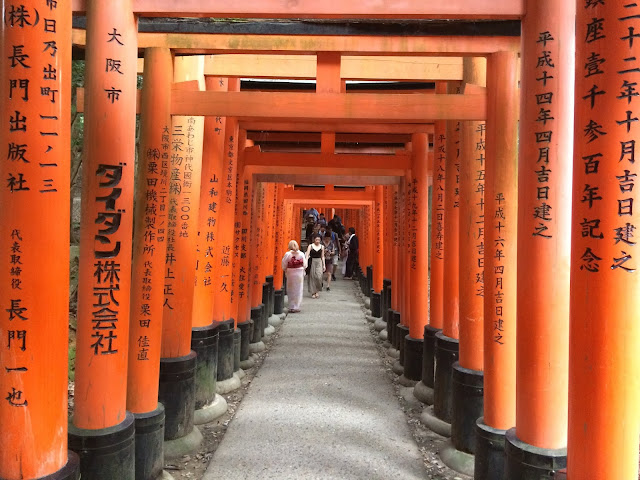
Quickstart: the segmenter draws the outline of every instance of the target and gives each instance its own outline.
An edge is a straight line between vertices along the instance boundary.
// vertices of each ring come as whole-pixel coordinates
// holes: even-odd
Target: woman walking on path
[[[289,312],[292,313],[299,312],[300,310],[303,294],[303,285],[307,260],[306,256],[299,250],[299,245],[295,240],[291,240],[288,245],[289,251],[286,252],[282,260],[282,268],[285,273],[287,281],[287,289]]]
[[[334,267],[333,260],[337,253],[335,245],[331,236],[331,233],[326,233],[322,240],[325,252],[325,271],[327,283],[326,291],[330,291],[330,284],[331,284]]]
[[[309,245],[306,254],[309,270],[309,283],[308,285],[309,291],[312,295],[312,298],[318,298],[318,292],[322,290],[323,273],[325,270],[325,251],[324,247],[321,243],[321,239],[319,235],[313,236],[313,243]]]

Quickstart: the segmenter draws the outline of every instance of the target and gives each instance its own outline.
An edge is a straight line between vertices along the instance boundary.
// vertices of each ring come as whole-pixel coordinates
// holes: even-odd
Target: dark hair
[[[349,227],[349,233],[353,234],[357,233],[355,231],[355,228],[353,227]]]
[[[331,225],[327,225],[326,228],[326,230],[330,231],[334,231],[333,230]]]

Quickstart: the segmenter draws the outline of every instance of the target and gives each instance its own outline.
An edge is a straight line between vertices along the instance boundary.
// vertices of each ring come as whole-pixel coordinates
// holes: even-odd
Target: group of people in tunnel
[[[343,262],[342,274],[344,279],[352,279],[358,264],[359,241],[354,228],[345,229],[340,217],[336,214],[328,223],[323,213],[319,213],[314,207],[304,212],[306,222],[305,233],[305,240],[309,243],[305,253],[301,252],[299,243],[295,240],[291,240],[288,245],[288,249],[282,260],[282,268],[285,273],[287,283],[288,307],[290,313],[295,313],[300,311],[303,295],[304,278],[307,277],[308,290],[312,298],[317,299],[326,282],[326,291],[330,291],[332,280],[336,280],[336,272],[341,258]]]

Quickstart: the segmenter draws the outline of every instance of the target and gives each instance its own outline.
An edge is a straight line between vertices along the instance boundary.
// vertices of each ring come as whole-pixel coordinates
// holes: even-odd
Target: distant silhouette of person
[[[346,276],[343,278],[349,279],[353,278],[354,271],[357,267],[358,263],[359,247],[359,243],[358,239],[356,235],[355,228],[351,227],[349,229],[349,237],[346,242],[348,250],[346,265]]]

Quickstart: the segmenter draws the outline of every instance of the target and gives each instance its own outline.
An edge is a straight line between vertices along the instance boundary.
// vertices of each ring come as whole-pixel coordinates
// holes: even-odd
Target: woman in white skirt
[[[288,245],[288,250],[285,254],[282,260],[282,268],[285,273],[287,281],[287,289],[289,313],[299,312],[303,296],[303,288],[306,265],[307,265],[306,257],[299,249],[299,245],[295,240],[291,240]]]
[[[321,242],[321,237],[317,234],[313,239],[313,243],[309,245],[306,254],[306,259],[309,267],[309,272],[308,287],[312,297],[316,299],[319,298],[319,293],[322,289],[323,279],[323,274],[326,268],[325,261],[325,249]]]

